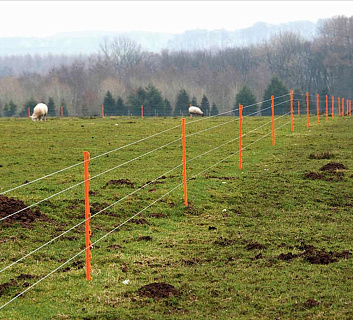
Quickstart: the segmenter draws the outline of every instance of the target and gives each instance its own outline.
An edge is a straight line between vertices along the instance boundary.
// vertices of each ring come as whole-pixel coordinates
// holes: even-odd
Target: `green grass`
[[[90,189],[93,193],[90,197],[92,215],[165,173],[166,178],[146,187],[91,219],[92,243],[161,197],[159,201],[140,214],[149,224],[127,223],[95,245],[92,251],[93,280],[88,283],[85,278],[84,255],[78,257],[0,310],[0,319],[342,319],[353,319],[352,257],[348,255],[328,264],[312,264],[304,254],[303,244],[314,246],[318,252],[340,252],[347,250],[353,253],[352,216],[353,199],[352,195],[353,177],[352,118],[337,118],[326,123],[323,116],[317,126],[314,116],[308,131],[305,117],[294,117],[294,132],[290,132],[290,123],[276,132],[276,146],[271,145],[271,135],[251,144],[271,131],[270,123],[258,130],[247,134],[243,139],[243,146],[251,145],[243,151],[243,170],[238,169],[238,140],[194,160],[189,160],[238,136],[238,125],[235,121],[187,138],[187,169],[188,183],[189,208],[184,208],[182,186],[165,196],[172,189],[182,182],[181,145],[179,141],[122,166],[123,163],[179,138],[182,131],[179,127],[161,135],[127,147],[91,161],[89,167],[91,177],[114,167],[119,167],[91,180]],[[0,193],[47,174],[83,161],[83,151],[89,151],[93,157],[180,124],[180,118],[156,118],[150,119],[112,117],[84,119],[50,119],[46,122],[33,122],[26,119],[1,119]],[[36,206],[51,222],[36,222],[31,229],[17,225],[1,227],[0,246],[0,270],[84,219],[84,189],[81,185]],[[0,274],[0,306],[68,260],[84,248],[84,229],[82,225]],[[73,168],[11,192],[7,195],[31,204],[82,181],[84,168],[82,164]],[[157,300],[140,297],[137,289],[152,282],[163,282],[173,285],[180,295]],[[186,133],[191,134],[236,119],[229,117],[220,117],[187,124]],[[305,178],[304,173],[322,173],[319,168],[331,161],[344,164],[348,169],[326,174],[319,181]],[[268,117],[247,117],[243,123],[243,134],[270,121]],[[129,179],[135,187],[106,185],[109,180]],[[291,260],[281,260],[278,255],[290,253],[297,256]],[[276,121],[276,127],[288,122],[289,116]],[[217,165],[212,166],[229,155],[233,155]],[[122,284],[128,278],[129,284]]]

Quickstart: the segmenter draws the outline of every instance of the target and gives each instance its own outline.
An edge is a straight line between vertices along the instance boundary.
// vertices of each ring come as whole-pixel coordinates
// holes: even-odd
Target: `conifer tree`
[[[194,96],[193,96],[191,101],[191,105],[196,107],[200,107],[198,105],[197,98]]]
[[[104,114],[107,116],[111,116],[116,115],[116,104],[114,99],[110,91],[108,90],[104,98],[103,104],[104,108]]]
[[[3,115],[6,117],[11,117],[15,115],[17,108],[17,106],[12,100],[8,103],[6,103],[3,109]]]
[[[213,103],[212,106],[210,113],[211,116],[214,116],[218,114],[219,112],[215,103]]]
[[[141,105],[144,105],[145,100],[146,96],[146,90],[141,87],[139,87],[136,92],[137,93],[132,93],[128,98],[128,99],[130,106],[130,111],[133,116],[139,116],[141,113]]]
[[[172,107],[170,101],[167,99],[164,100],[165,107],[165,111],[164,116],[171,116],[172,114]]]
[[[48,116],[56,116],[56,108],[54,100],[52,97],[49,97],[48,106]]]
[[[275,99],[274,102],[274,114],[284,114],[290,111],[290,102],[285,102],[289,100],[289,91],[280,80],[278,77],[273,77],[269,85],[265,91],[263,97],[263,101],[261,108],[261,115],[272,115],[271,104],[271,97],[273,94]]]
[[[120,116],[126,115],[126,108],[123,100],[120,96],[117,98],[116,105],[117,115]]]
[[[255,96],[249,88],[245,85],[237,94],[235,98],[234,110],[236,110],[234,112],[236,116],[239,116],[239,104],[240,104],[244,107],[243,111],[243,115],[256,115],[257,107],[256,102],[256,98]]]
[[[209,116],[210,114],[210,104],[208,98],[204,95],[203,95],[200,108],[201,108],[201,109],[204,113],[204,115]]]
[[[32,115],[34,107],[35,107],[37,103],[32,97],[31,99],[26,101],[24,107],[20,113],[19,115],[22,117],[27,117],[28,115],[28,108],[30,108],[30,115]]]
[[[188,110],[190,103],[190,99],[185,89],[183,89],[179,91],[177,98],[176,107],[175,105],[174,114],[176,116],[181,116],[186,115],[188,114]]]
[[[156,115],[163,116],[165,112],[165,105],[164,100],[162,96],[162,93],[155,87],[151,85],[149,85],[146,89],[145,88],[146,92],[144,103],[143,102],[144,108],[144,114],[146,114],[146,116],[154,116]]]

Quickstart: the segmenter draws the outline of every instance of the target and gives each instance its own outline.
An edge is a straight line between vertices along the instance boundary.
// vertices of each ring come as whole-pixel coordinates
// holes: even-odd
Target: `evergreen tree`
[[[211,116],[217,115],[219,112],[215,103],[213,103],[212,106],[210,113]]]
[[[116,115],[116,104],[114,99],[110,91],[108,90],[104,98],[103,104],[104,108],[104,114],[107,116],[111,116]]]
[[[6,103],[3,109],[3,113],[4,117],[11,117],[15,115],[17,108],[16,104],[11,100],[9,103]]]
[[[143,102],[144,108],[144,114],[147,116],[152,116],[156,115],[163,116],[165,113],[165,104],[163,99],[162,94],[157,88],[151,85],[149,85],[146,89],[146,93],[144,103]]]
[[[28,117],[28,108],[30,108],[30,115],[34,114],[33,113],[33,110],[37,103],[32,97],[29,101],[28,99],[25,104],[23,109],[22,110],[19,115],[22,117]]]
[[[119,96],[117,99],[116,103],[117,115],[119,116],[126,115],[126,109],[123,99]]]
[[[131,94],[128,98],[128,99],[130,106],[130,111],[133,116],[140,116],[141,114],[141,105],[143,105],[145,101],[146,95],[146,91],[141,87],[139,87],[136,92],[136,93]]]
[[[272,115],[271,104],[271,97],[273,94],[275,99],[274,102],[274,114],[284,114],[290,111],[289,91],[280,80],[279,78],[273,77],[269,85],[265,91],[263,97],[263,102],[261,107],[261,111],[262,115]]]
[[[204,115],[209,116],[210,114],[210,104],[208,98],[204,95],[203,95],[200,108],[201,108],[201,109],[204,113]]]
[[[49,97],[48,106],[47,104],[48,108],[48,116],[56,116],[56,108],[54,100],[52,97]]]
[[[181,116],[186,115],[188,114],[188,110],[190,103],[190,101],[189,96],[185,90],[186,89],[181,89],[183,90],[180,90],[178,95],[177,98],[176,107],[175,105],[174,114],[176,116]]]
[[[237,94],[235,98],[234,110],[236,110],[234,112],[236,116],[239,116],[239,104],[243,105],[244,109],[243,110],[243,115],[257,115],[255,112],[257,111],[256,98],[255,96],[249,88],[245,85]]]
[[[172,114],[172,107],[170,101],[167,99],[164,100],[165,108],[165,112],[164,116],[171,116]]]
[[[197,98],[194,96],[193,96],[191,101],[191,105],[197,107],[199,107],[197,102]]]

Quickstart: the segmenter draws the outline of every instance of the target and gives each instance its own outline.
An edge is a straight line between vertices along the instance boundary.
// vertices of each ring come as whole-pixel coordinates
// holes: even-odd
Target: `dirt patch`
[[[308,172],[310,173],[305,173],[304,176],[304,178],[312,180],[319,180],[324,178],[324,175],[314,172]]]
[[[327,164],[320,168],[320,171],[332,172],[336,172],[338,170],[347,170],[348,168],[342,164],[341,163],[331,162]]]
[[[150,218],[151,217],[158,218],[165,218],[168,216],[164,213],[149,213]]]
[[[119,179],[117,180],[111,180],[106,183],[105,187],[112,185],[115,186],[125,186],[123,185],[130,186],[128,187],[134,188],[134,184],[128,179]]]
[[[312,298],[309,298],[308,300],[303,303],[303,306],[308,309],[309,308],[311,308],[319,305],[321,303]]]
[[[197,208],[195,207],[189,202],[188,206],[184,209],[184,212],[188,214],[197,216],[201,214],[201,211]]]
[[[335,181],[339,181],[343,180],[344,174],[345,173],[341,171],[349,169],[341,163],[334,162],[330,162],[320,168],[321,173],[311,172],[303,174],[305,179],[316,180]]]
[[[191,266],[196,264],[200,264],[201,260],[202,259],[196,258],[192,258],[194,259],[186,260],[182,259],[181,261],[182,265],[187,266]]]
[[[174,296],[178,296],[178,290],[173,286],[169,284],[165,283],[153,283],[146,285],[138,289],[138,293],[140,297],[146,297],[155,299],[168,298]]]
[[[131,219],[129,222],[140,225],[144,224],[149,225],[149,222],[143,218],[139,218],[141,219]]]
[[[246,249],[250,251],[251,250],[261,250],[265,248],[265,246],[257,242],[251,242],[246,245]]]
[[[3,295],[8,293],[12,288],[17,286],[17,283],[14,279],[10,279],[10,281],[5,283],[0,284],[0,298]]]
[[[303,251],[297,254],[293,254],[292,252],[285,253],[281,253],[277,258],[281,260],[288,261],[301,257],[305,261],[307,261],[312,264],[320,264],[324,265],[336,262],[340,259],[346,259],[351,258],[352,254],[349,250],[344,250],[341,252],[326,251],[325,249],[318,249],[312,245],[308,245],[303,242],[296,248]]]
[[[298,257],[299,256],[290,252],[287,253],[281,253],[277,258],[281,260],[288,261],[293,260],[293,259]]]
[[[148,236],[141,236],[137,238],[137,241],[152,241],[152,237]]]
[[[205,177],[207,179],[216,179],[229,181],[231,180],[235,180],[239,178],[236,177],[232,177],[222,176],[224,177],[220,176],[221,177],[217,176],[214,176],[210,175]]]
[[[224,238],[223,237],[219,237],[219,239],[218,239],[213,242],[215,245],[224,246],[229,246],[235,244],[237,240]]]
[[[0,196],[0,218],[10,216],[1,222],[2,227],[8,227],[12,226],[16,223],[18,223],[23,227],[29,228],[33,227],[33,221],[40,221],[51,222],[51,220],[45,215],[41,213],[38,209],[34,211],[30,209],[26,209],[24,210],[27,206],[23,201],[1,195]],[[13,214],[14,213],[21,210],[23,211]]]

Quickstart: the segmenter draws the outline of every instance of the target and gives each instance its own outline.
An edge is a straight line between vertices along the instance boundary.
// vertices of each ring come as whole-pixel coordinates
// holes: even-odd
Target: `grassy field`
[[[276,120],[276,133],[276,145],[272,147],[270,117],[247,117],[243,123],[243,170],[238,169],[238,140],[223,144],[238,137],[238,121],[231,117],[187,119],[187,166],[189,206],[185,209],[183,201],[180,118],[161,118],[143,119],[130,117],[51,119],[45,122],[33,122],[27,119],[1,119],[0,194],[23,183],[28,185],[0,196],[0,209],[9,196],[28,205],[50,198],[31,208],[38,220],[25,219],[27,212],[21,212],[1,222],[0,251],[0,280],[0,307],[25,290],[30,289],[0,310],[0,319],[283,319],[353,319],[352,229],[353,221],[353,118],[336,118],[326,123],[323,116],[318,124],[312,116],[310,131],[306,127],[306,118],[297,116],[294,120],[294,132],[290,131],[289,116]],[[98,241],[92,249],[92,281],[86,281],[84,253],[67,262],[85,248],[84,220],[83,164],[83,151],[89,151],[92,158],[112,150],[116,150],[90,161],[90,191],[92,242]],[[45,175],[75,164],[73,168],[34,183],[29,182]],[[163,283],[153,293],[143,290],[144,285]],[[174,127],[169,131],[138,143],[133,142]],[[55,237],[59,237],[39,250],[35,250]],[[32,252],[33,253],[12,266],[6,267]],[[135,214],[134,219],[120,225]],[[75,184],[79,185],[61,193]]]

